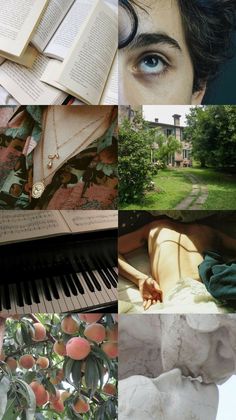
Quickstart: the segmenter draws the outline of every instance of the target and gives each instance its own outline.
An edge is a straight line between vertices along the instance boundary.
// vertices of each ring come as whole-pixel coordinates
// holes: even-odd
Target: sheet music
[[[87,210],[89,211],[81,210],[76,211],[72,210],[62,210],[61,213],[64,218],[70,229],[73,233],[78,232],[86,232],[103,230],[115,228],[118,228],[118,211],[114,210]]]
[[[68,233],[69,230],[62,217],[59,211],[43,211],[31,210],[33,211],[26,210],[12,211],[0,210],[0,243],[14,242],[23,240],[27,240],[59,234]]]

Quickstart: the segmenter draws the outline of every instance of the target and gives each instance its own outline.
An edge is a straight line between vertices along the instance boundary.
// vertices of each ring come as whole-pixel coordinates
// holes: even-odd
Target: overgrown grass
[[[210,210],[236,210],[236,175],[210,169],[192,168],[186,168],[187,171],[197,176],[201,182],[205,183],[208,187],[209,195],[207,200],[203,206],[203,209]]]
[[[120,205],[120,208],[129,210],[140,209],[152,209],[161,210],[174,209],[180,201],[190,193],[192,189],[192,184],[186,175],[192,174],[198,177],[200,183],[205,183],[208,187],[209,195],[207,201],[203,204],[203,209],[210,210],[236,210],[236,174],[232,175],[228,173],[219,172],[211,169],[193,168],[181,168],[174,170],[167,169],[163,170],[160,170],[158,175],[153,180],[156,186],[156,191],[147,192],[145,198],[141,204]]]

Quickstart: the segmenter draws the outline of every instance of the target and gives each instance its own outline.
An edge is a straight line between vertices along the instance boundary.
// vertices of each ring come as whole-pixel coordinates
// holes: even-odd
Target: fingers
[[[152,300],[150,299],[146,300],[144,300],[143,304],[144,310],[150,309],[149,308],[152,304]]]

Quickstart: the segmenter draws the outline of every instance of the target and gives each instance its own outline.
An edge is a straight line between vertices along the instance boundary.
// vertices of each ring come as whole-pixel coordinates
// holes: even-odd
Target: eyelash
[[[137,60],[135,65],[134,67],[134,71],[139,74],[144,76],[145,77],[159,77],[165,74],[169,69],[171,67],[169,63],[162,57],[159,54],[155,53],[145,53],[144,55]],[[159,65],[160,62],[163,67],[160,71],[147,71],[147,72],[140,70],[140,67],[142,63],[145,60],[151,59],[149,58],[155,59]]]

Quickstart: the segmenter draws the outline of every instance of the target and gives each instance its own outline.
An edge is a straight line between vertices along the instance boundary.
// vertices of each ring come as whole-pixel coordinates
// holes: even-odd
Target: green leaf
[[[43,380],[43,384],[48,392],[50,393],[48,394],[56,395],[56,389],[54,385],[55,384],[52,384],[48,378],[44,378]]]
[[[0,386],[0,397],[1,395],[0,402],[0,420],[2,419],[6,409],[7,405],[7,394],[10,388],[10,380],[5,376],[1,379]]]
[[[29,328],[27,328],[27,327],[23,322],[21,325],[21,333],[23,341],[25,344],[30,345],[32,341],[31,336],[29,333]]]
[[[26,400],[28,405],[27,409],[25,411],[26,416],[26,420],[33,420],[34,418],[36,408],[36,404],[35,395],[33,391],[29,385],[24,381],[20,379],[16,379],[15,381],[18,385],[19,386],[18,391]]]
[[[74,361],[74,363],[72,367],[72,377],[74,385],[76,388],[80,386],[81,378],[81,373],[82,361]]]
[[[96,359],[91,355],[89,355],[86,361],[85,374],[85,381],[87,388],[91,389],[93,393],[97,388],[98,386],[99,377],[99,373]]]
[[[73,385],[72,381],[71,380],[71,374],[73,365],[75,361],[73,359],[67,358],[66,358],[64,363],[63,368],[65,376],[65,377],[70,384]]]

